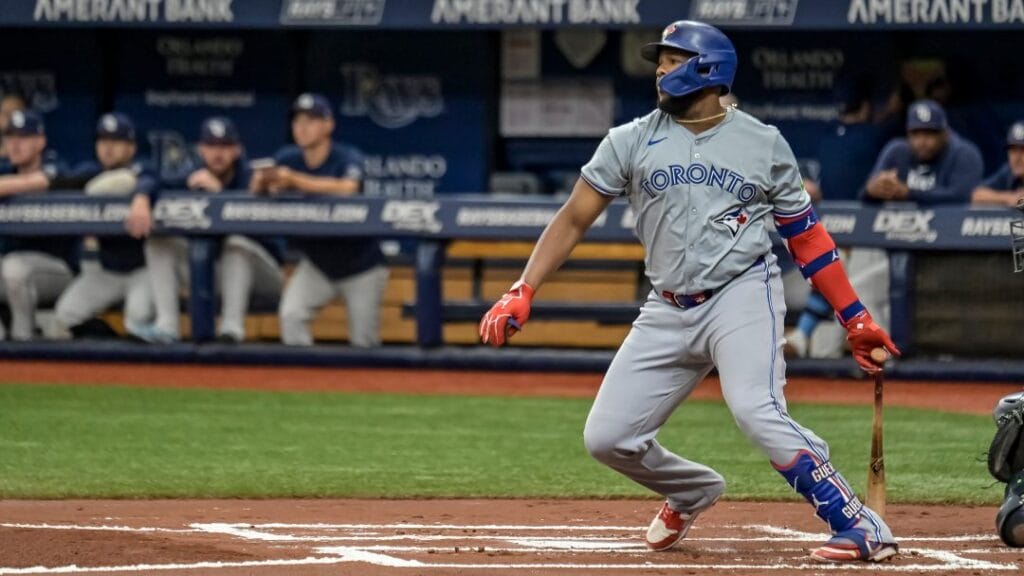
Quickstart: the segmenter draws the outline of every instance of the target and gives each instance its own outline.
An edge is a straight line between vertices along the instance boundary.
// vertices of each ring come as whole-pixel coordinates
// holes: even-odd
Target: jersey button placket
[[[695,207],[691,207],[691,216],[690,221],[694,226],[698,226],[699,224],[698,209]],[[691,250],[694,248],[694,243],[692,243],[692,236],[691,238],[691,242],[688,246],[688,249]]]
[[[685,234],[686,248],[687,253],[693,251],[699,239],[700,231],[705,223],[700,221],[700,212],[698,208],[694,203],[699,200],[692,195],[698,192],[692,183],[688,185],[689,187],[688,201],[692,205],[690,206],[687,230]],[[693,267],[690,263],[694,261],[692,257],[684,261],[683,270],[684,278],[688,279],[692,278],[695,274]],[[699,145],[700,141],[695,141],[691,150],[694,162],[698,162],[702,157],[701,153],[695,150]]]

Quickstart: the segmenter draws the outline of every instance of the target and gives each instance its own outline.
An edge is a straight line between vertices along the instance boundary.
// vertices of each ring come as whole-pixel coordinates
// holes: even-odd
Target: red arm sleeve
[[[844,324],[865,309],[859,300],[849,281],[838,255],[834,241],[819,220],[812,206],[808,206],[805,210],[793,215],[785,215],[775,214],[776,229],[786,242],[787,247],[804,276],[828,301]]]

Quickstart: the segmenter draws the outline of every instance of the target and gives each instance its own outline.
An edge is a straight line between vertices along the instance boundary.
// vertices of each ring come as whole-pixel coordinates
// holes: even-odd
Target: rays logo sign
[[[281,24],[328,24],[352,26],[374,26],[379,24],[383,18],[386,0],[285,0],[282,4],[280,18]]]
[[[353,117],[367,117],[380,127],[391,129],[398,129],[409,125],[421,118],[435,118],[445,111],[441,77],[434,75],[404,74],[382,74],[376,66],[366,63],[345,63],[340,68],[344,85],[344,99],[340,108],[341,115]]]
[[[798,0],[694,0],[690,9],[690,18],[713,24],[743,25],[758,26],[787,26],[793,23],[798,5]]]

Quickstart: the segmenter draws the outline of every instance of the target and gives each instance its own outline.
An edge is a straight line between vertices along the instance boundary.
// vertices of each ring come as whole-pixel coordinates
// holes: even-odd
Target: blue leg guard
[[[864,506],[829,461],[821,461],[809,452],[802,451],[788,464],[783,466],[773,463],[774,467],[784,476],[788,483],[810,503],[814,506],[818,517],[827,523],[830,529],[834,534],[848,531],[855,527],[859,520]]]

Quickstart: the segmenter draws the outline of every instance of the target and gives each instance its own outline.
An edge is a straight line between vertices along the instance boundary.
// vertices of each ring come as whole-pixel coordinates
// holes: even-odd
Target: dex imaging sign
[[[886,240],[894,240],[913,243],[934,243],[939,233],[933,229],[931,224],[935,214],[930,210],[925,211],[913,210],[904,211],[882,210],[877,214],[873,224],[873,233],[884,233]]]

